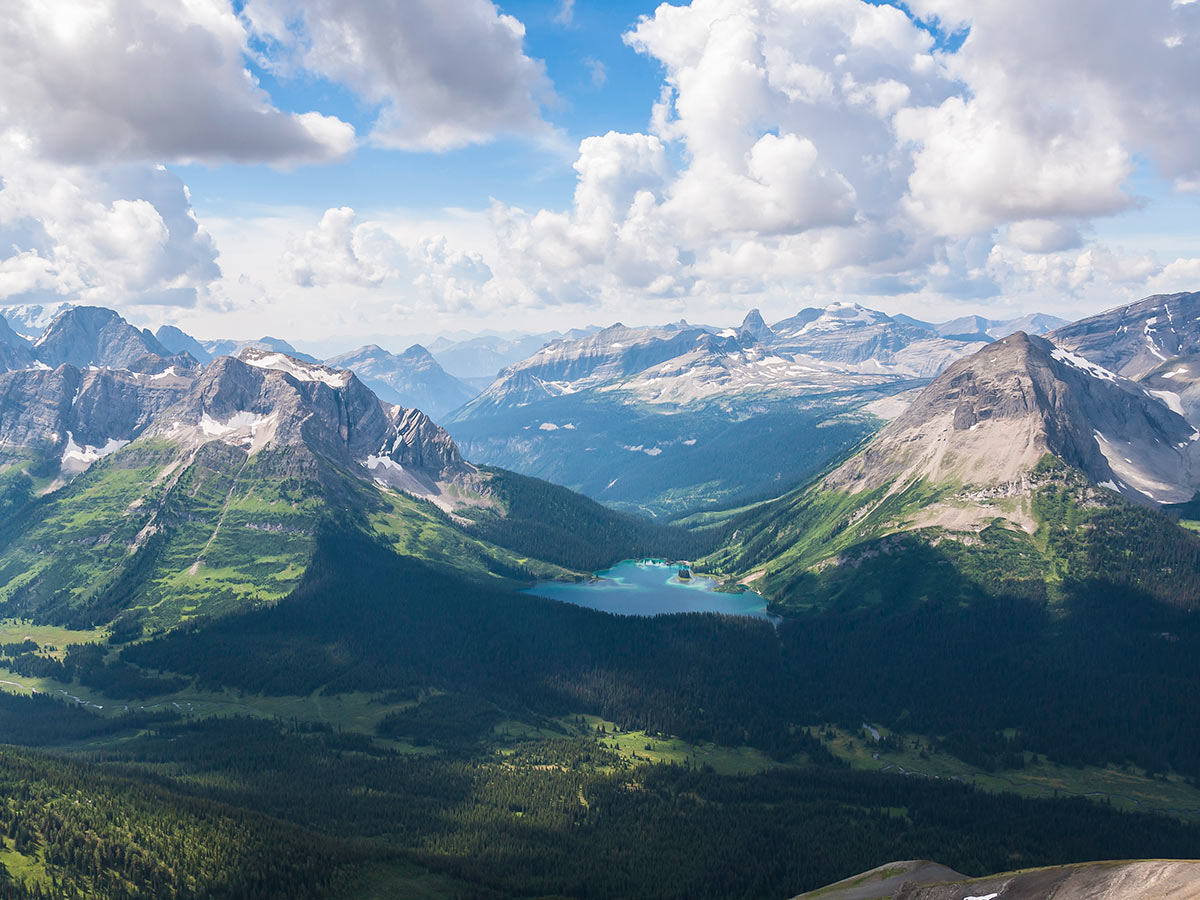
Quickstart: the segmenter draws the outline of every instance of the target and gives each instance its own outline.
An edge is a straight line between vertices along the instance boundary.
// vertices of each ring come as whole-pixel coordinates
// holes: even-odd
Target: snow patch
[[[101,447],[89,445],[80,446],[75,441],[71,431],[67,431],[67,444],[63,452],[61,460],[61,467],[69,472],[79,473],[85,470],[98,460],[117,451],[127,445],[130,441],[111,438]]]
[[[208,439],[216,438],[227,444],[241,448],[251,455],[264,447],[274,436],[277,420],[275,414],[265,415],[257,414],[246,411],[238,411],[223,423],[205,412],[199,425],[200,432]],[[179,423],[175,423],[177,429],[182,427]]]
[[[978,895],[965,897],[964,900],[994,900],[1000,896],[998,892],[994,892],[986,895]]]
[[[376,468],[381,468],[404,472],[403,466],[394,460],[387,456],[375,455],[371,455],[366,458],[365,464],[370,471]]]
[[[1165,462],[1168,466],[1175,458],[1155,460],[1153,448],[1139,447],[1140,453],[1133,454],[1139,458],[1136,462],[1125,455],[1135,449],[1131,443],[1113,441],[1097,430],[1092,432],[1097,444],[1112,471],[1128,487],[1157,502],[1183,502],[1190,499],[1195,493],[1184,484],[1174,483],[1163,479],[1163,475],[1154,473],[1156,469],[1161,473]],[[1172,473],[1167,472],[1165,477],[1170,478]]]
[[[1118,379],[1116,375],[1108,370],[1064,349],[1056,347],[1051,354],[1054,359],[1081,370],[1094,377],[1116,383]]]
[[[320,381],[333,388],[338,389],[346,387],[352,374],[346,371],[337,371],[326,367],[307,364],[280,353],[261,355],[249,353],[242,356],[242,361],[251,366],[279,371],[289,375],[300,381],[315,382]]]
[[[697,444],[697,439],[693,438],[692,439],[688,439],[682,442],[686,446],[693,446]]]
[[[1182,405],[1180,396],[1176,392],[1167,391],[1147,390],[1148,394],[1164,403],[1169,409],[1182,417],[1185,417],[1185,412]]]
[[[223,423],[216,420],[206,413],[202,417],[200,425],[202,432],[211,437],[223,437],[237,431],[247,429],[253,434],[267,419],[267,416],[244,411],[238,411],[229,420]]]

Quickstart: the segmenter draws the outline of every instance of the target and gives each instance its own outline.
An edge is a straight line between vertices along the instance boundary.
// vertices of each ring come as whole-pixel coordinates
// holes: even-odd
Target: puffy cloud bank
[[[589,137],[580,144],[574,202],[567,210],[528,211],[498,203],[493,211],[499,245],[493,293],[533,304],[637,296],[668,298],[924,293],[970,299],[1012,293],[1071,295],[1154,287],[1170,274],[1190,271],[1187,260],[1166,266],[1143,254],[1086,243],[1093,221],[1131,208],[1140,201],[1128,185],[1140,164],[1183,191],[1200,183],[1200,4],[1155,0],[1135,4],[1114,0],[920,0],[904,9],[852,0],[694,0],[688,5],[662,4],[624,35],[628,46],[660,63],[666,76],[646,133]]]
[[[228,0],[53,0],[9,4],[0,25],[0,56],[4,58],[5,88],[0,93],[0,304],[65,298],[114,304],[193,305],[221,276],[216,245],[194,216],[184,182],[161,167],[171,163],[263,163],[282,168],[341,160],[353,151],[358,139],[353,125],[318,111],[292,112],[279,108],[253,75],[251,63],[280,77],[321,78],[351,90],[375,117],[367,139],[383,147],[441,150],[489,140],[501,133],[542,134],[540,104],[551,92],[541,65],[523,53],[523,25],[487,0],[253,0],[239,10]],[[345,240],[348,222],[334,209],[310,242],[291,246],[285,268],[299,283],[317,285],[345,279],[364,285],[380,284],[389,270],[367,266]],[[421,289],[456,295],[446,262],[434,258]]]

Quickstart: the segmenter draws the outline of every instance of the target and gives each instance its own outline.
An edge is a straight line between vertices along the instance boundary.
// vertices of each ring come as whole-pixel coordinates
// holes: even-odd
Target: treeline
[[[486,589],[390,551],[387,547],[355,533],[338,533],[323,539],[300,588],[278,606],[218,621],[194,623],[163,638],[123,649],[121,659],[145,668],[195,675],[201,687],[233,686],[271,694],[393,690],[408,687],[475,693],[503,708],[555,715],[581,711],[598,714],[629,729],[642,729],[734,745],[750,743],[785,757],[803,750],[822,753],[821,745],[788,725],[779,692],[786,684],[783,651],[772,626],[766,620],[708,614],[645,618],[618,617],[530,595]]]
[[[33,678],[49,678],[68,684],[77,679],[82,685],[100,690],[112,697],[136,699],[160,695],[181,689],[186,683],[175,677],[154,677],[125,662],[105,660],[106,649],[99,644],[73,644],[68,646],[62,661],[34,650],[24,649],[6,660],[7,667],[18,674]]]
[[[530,596],[486,590],[396,554],[362,536],[347,532],[324,537],[303,583],[288,600],[274,607],[215,622],[198,622],[167,637],[123,650],[123,662],[196,676],[203,687],[227,685],[274,694],[435,689],[476,695],[504,709],[548,715],[591,712],[628,728],[762,748],[782,758],[804,751],[819,758],[825,751],[802,727],[829,720],[857,727],[865,716],[899,730],[945,736],[983,765],[1002,764],[1006,729],[1018,729],[1029,748],[1066,764],[1131,762],[1155,772],[1200,773],[1200,625],[1196,614],[1165,605],[1149,594],[1101,583],[1076,584],[1057,605],[1035,597],[989,597],[985,590],[960,584],[975,600],[965,605],[954,585],[957,571],[928,546],[897,571],[919,582],[938,581],[945,594],[787,620],[778,630],[763,620],[713,615],[623,618]],[[896,577],[885,588],[903,589],[904,578]]]
[[[174,721],[180,717],[175,713],[137,711],[118,716],[101,716],[87,711],[78,704],[43,694],[27,696],[0,690],[0,742],[34,747],[55,745],[133,731]]]
[[[655,556],[690,560],[710,552],[719,536],[697,534],[682,528],[657,524],[647,518],[614,511],[577,493],[551,483],[500,469],[486,468],[489,489],[504,508],[503,516],[485,508],[464,514],[474,515],[474,524],[467,527],[470,533],[516,552],[576,570],[596,571],[624,559]]]
[[[933,858],[969,875],[1082,859],[1194,856],[1200,848],[1200,827],[1159,816],[1127,814],[1081,800],[1036,800],[985,794],[959,784],[851,771],[836,767],[732,777],[690,767],[632,765],[592,741],[557,739],[517,745],[506,755],[404,756],[381,752],[344,752],[337,734],[290,735],[264,720],[226,719],[183,724],[124,747],[107,758],[180,774],[179,788],[211,801],[249,807],[331,836],[370,839],[474,886],[474,895],[672,898],[753,898],[790,896],[894,859]]]

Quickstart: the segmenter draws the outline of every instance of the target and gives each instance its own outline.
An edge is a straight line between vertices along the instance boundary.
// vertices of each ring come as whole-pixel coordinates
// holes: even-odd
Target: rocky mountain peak
[[[437,483],[472,473],[447,433],[421,412],[384,403],[351,372],[305,362],[276,353],[246,347],[238,357],[220,357],[208,366],[185,397],[159,419],[154,432],[193,448],[217,440],[253,454],[269,449],[314,454],[351,471],[367,471],[377,480],[413,493],[430,496],[440,493]]]
[[[1128,378],[1140,379],[1173,358],[1200,353],[1200,292],[1150,296],[1133,304],[1110,310],[1061,327],[1046,335],[1052,342]]]
[[[765,342],[769,340],[774,334],[761,315],[759,309],[755,308],[749,311],[744,319],[739,331],[750,336],[756,340]]]
[[[12,329],[4,318],[0,317],[0,371],[8,371],[24,369],[36,366],[37,362],[30,343]]]
[[[210,363],[215,356],[199,341],[174,325],[162,325],[155,331],[155,338],[170,352],[175,354],[187,353],[203,364]]]
[[[1190,458],[1197,433],[1183,418],[1133,384],[1041,338],[1019,332],[987,346],[949,367],[921,393],[911,407],[875,437],[864,451],[827,477],[827,486],[856,492],[922,478],[932,483],[1017,490],[1047,452],[1085,473],[1091,480],[1142,502],[1175,502],[1192,498],[1196,480]]]
[[[53,368],[65,363],[80,368],[91,366],[135,371],[155,374],[173,366],[190,369],[196,366],[195,360],[185,354],[173,354],[148,331],[135,328],[114,311],[101,307],[80,306],[67,308],[56,317],[34,345],[34,352],[38,359]]]
[[[413,344],[400,354],[394,354],[376,345],[368,345],[329,359],[326,364],[351,370],[383,400],[410,408],[417,408],[436,416],[440,416],[460,406],[475,396],[476,391],[447,373],[425,347],[419,344]]]

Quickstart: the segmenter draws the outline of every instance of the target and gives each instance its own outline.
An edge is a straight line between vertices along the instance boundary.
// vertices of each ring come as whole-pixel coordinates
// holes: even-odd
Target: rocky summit
[[[907,410],[875,437],[862,452],[827,477],[828,488],[858,492],[895,482],[906,483],[916,480],[969,487],[1018,485],[1047,452],[1087,475],[1091,480],[1142,502],[1176,502],[1192,498],[1198,476],[1193,461],[1197,431],[1182,417],[1134,384],[1041,338],[1018,333],[987,346],[973,356],[955,363],[928,386]]]
[[[71,307],[59,314],[34,344],[34,352],[39,360],[50,367],[67,364],[79,367],[92,366],[125,369],[153,374],[164,371],[173,366],[179,368],[196,368],[196,361],[185,354],[173,354],[150,333],[133,327],[114,311],[100,307]]]
[[[477,392],[466,384],[447,373],[426,348],[419,344],[414,344],[398,355],[375,345],[369,345],[325,360],[328,365],[351,370],[383,400],[410,408],[417,408],[435,417],[439,417],[457,408],[473,398]]]

